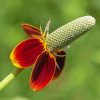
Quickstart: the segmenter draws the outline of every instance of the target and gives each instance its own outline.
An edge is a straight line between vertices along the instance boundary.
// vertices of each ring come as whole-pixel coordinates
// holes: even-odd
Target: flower
[[[46,46],[47,44],[44,39],[45,38],[43,34],[43,32],[41,35],[41,30],[35,27],[28,24],[22,24],[23,28],[30,37],[30,38],[27,39],[18,44],[13,50],[10,56],[12,62],[16,67],[21,68],[27,68],[33,64],[34,64],[34,65],[30,78],[30,87],[35,90],[39,90],[43,88],[48,84],[50,80],[54,79],[59,76],[63,68],[65,60],[65,56],[63,57],[53,55],[53,51],[52,53]],[[61,50],[57,50],[59,51],[56,51],[57,55],[65,55],[65,52]],[[57,67],[58,65],[59,67],[59,68]]]
[[[19,68],[27,68],[32,65],[34,64],[30,77],[30,86],[33,90],[37,91],[42,89],[46,86],[47,86],[50,81],[56,79],[61,73],[64,66],[66,55],[65,51],[62,50],[62,48],[71,43],[71,42],[79,37],[85,33],[92,28],[95,24],[95,20],[93,17],[89,16],[83,16],[85,17],[81,17],[59,28],[50,34],[49,33],[49,27],[50,21],[48,22],[44,32],[43,33],[40,27],[40,29],[36,27],[32,26],[28,24],[22,24],[22,26],[25,31],[29,36],[29,38],[23,41],[16,46],[11,53],[10,57],[12,64]]]

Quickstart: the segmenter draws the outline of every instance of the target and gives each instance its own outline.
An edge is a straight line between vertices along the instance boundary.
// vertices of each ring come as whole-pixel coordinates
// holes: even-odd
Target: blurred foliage
[[[91,15],[95,17],[97,21],[96,25],[93,30],[79,39],[72,43],[70,49],[67,50],[67,55],[66,64],[61,76],[55,81],[53,82],[47,87],[43,90],[39,92],[35,92],[30,89],[29,84],[29,79],[32,67],[23,71],[19,76],[0,93],[0,100],[100,100],[100,33],[100,0],[83,0],[85,1],[79,0],[15,0],[17,1],[11,0],[0,0],[0,65],[0,81],[5,77],[13,70],[15,69],[11,63],[9,57],[10,53],[13,48],[17,44],[21,41],[27,38],[26,34],[24,32],[21,27],[22,22],[23,23],[28,23],[39,27],[41,25],[43,29],[50,18],[52,22],[50,28],[50,32],[51,32],[58,27],[78,17],[86,15]]]

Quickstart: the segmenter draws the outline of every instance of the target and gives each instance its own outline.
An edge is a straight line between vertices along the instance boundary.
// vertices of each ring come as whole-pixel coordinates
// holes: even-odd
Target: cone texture
[[[81,36],[92,28],[95,24],[95,19],[91,16],[83,16],[85,17],[81,17],[74,20],[68,23],[52,32],[51,34],[47,35],[46,40],[47,44],[47,48],[51,50],[52,51],[60,49],[68,45],[76,39]]]

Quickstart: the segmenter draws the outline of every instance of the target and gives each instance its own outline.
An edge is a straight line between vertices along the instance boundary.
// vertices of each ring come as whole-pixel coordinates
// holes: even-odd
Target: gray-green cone
[[[86,16],[78,18],[73,21],[68,23],[52,32],[51,34],[47,35],[46,40],[47,44],[47,48],[51,50],[52,51],[63,48],[64,47],[68,45],[73,41],[84,34],[85,33],[92,28],[95,24],[95,19],[91,16]]]

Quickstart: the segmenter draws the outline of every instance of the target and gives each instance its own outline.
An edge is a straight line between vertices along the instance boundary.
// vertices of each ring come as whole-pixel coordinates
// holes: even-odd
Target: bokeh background
[[[41,25],[44,30],[46,24],[49,19],[51,19],[51,21],[50,32],[51,32],[58,27],[78,17],[87,15],[91,15],[95,17],[97,22],[95,27],[85,35],[72,43],[70,48],[67,50],[67,57],[65,67],[60,77],[55,81],[54,81],[47,87],[43,90],[39,92],[35,92],[30,89],[29,84],[29,79],[32,67],[29,68],[25,70],[16,77],[16,79],[11,82],[4,90],[0,92],[0,100],[100,100],[100,0],[47,0],[0,0],[0,81],[16,68],[11,64],[9,57],[11,50],[21,41],[27,38],[27,37],[21,26],[22,23],[28,23],[39,27]]]

